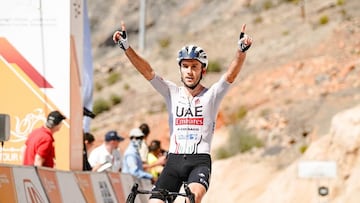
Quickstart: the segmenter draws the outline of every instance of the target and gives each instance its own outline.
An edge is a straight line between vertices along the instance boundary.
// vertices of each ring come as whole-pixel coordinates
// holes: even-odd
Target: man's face
[[[117,149],[119,145],[120,141],[116,140],[112,140],[111,143],[113,149]]]
[[[202,74],[205,73],[205,69],[203,68],[201,63],[198,60],[194,59],[185,59],[181,61],[180,71],[181,75],[181,79],[185,86],[190,88],[194,88],[200,81],[202,77]]]

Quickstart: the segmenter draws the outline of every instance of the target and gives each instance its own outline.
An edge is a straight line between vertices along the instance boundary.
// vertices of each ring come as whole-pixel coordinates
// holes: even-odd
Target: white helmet
[[[184,59],[195,59],[199,61],[203,66],[206,69],[208,65],[208,61],[206,52],[200,47],[195,45],[186,45],[188,46],[184,46],[181,50],[179,50],[177,59],[179,66],[181,65],[181,61]]]
[[[130,132],[130,134],[129,132],[130,137],[144,137],[144,133],[138,128],[133,128]]]

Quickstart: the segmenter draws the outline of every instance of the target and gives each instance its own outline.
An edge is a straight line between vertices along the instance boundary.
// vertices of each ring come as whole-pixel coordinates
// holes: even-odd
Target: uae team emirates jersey
[[[209,88],[204,88],[203,91],[194,97],[188,96],[186,88],[182,86],[178,86],[170,81],[164,80],[156,74],[155,77],[150,81],[152,85],[165,99],[168,110],[170,134],[170,143],[169,152],[177,154],[190,154],[205,153],[210,154],[210,150],[212,138],[214,131],[216,119],[220,103],[230,86],[230,84],[223,77]]]

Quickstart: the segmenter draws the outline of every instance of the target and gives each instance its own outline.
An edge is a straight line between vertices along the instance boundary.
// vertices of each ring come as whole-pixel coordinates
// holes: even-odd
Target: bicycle
[[[162,196],[165,200],[166,203],[173,203],[178,195],[179,196],[180,196],[189,198],[190,202],[191,203],[195,203],[195,197],[193,193],[191,191],[187,184],[184,183],[184,187],[185,193],[177,192],[171,192],[165,189],[153,191],[151,190],[139,190],[138,188],[139,184],[135,183],[132,188],[130,193],[127,198],[126,203],[134,203],[135,199],[138,194],[151,194],[158,195]]]

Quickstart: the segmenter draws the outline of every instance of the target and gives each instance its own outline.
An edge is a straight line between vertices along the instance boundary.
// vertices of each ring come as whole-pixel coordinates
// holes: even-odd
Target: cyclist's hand
[[[245,29],[246,25],[244,23],[242,27],[242,28],[238,42],[239,50],[243,52],[246,52],[250,47],[252,43],[252,38],[246,34],[245,33]]]
[[[120,48],[124,50],[124,51],[129,48],[129,46],[127,34],[125,25],[123,21],[121,23],[121,31],[115,31],[115,33],[113,35],[113,39],[114,43],[118,44]]]

